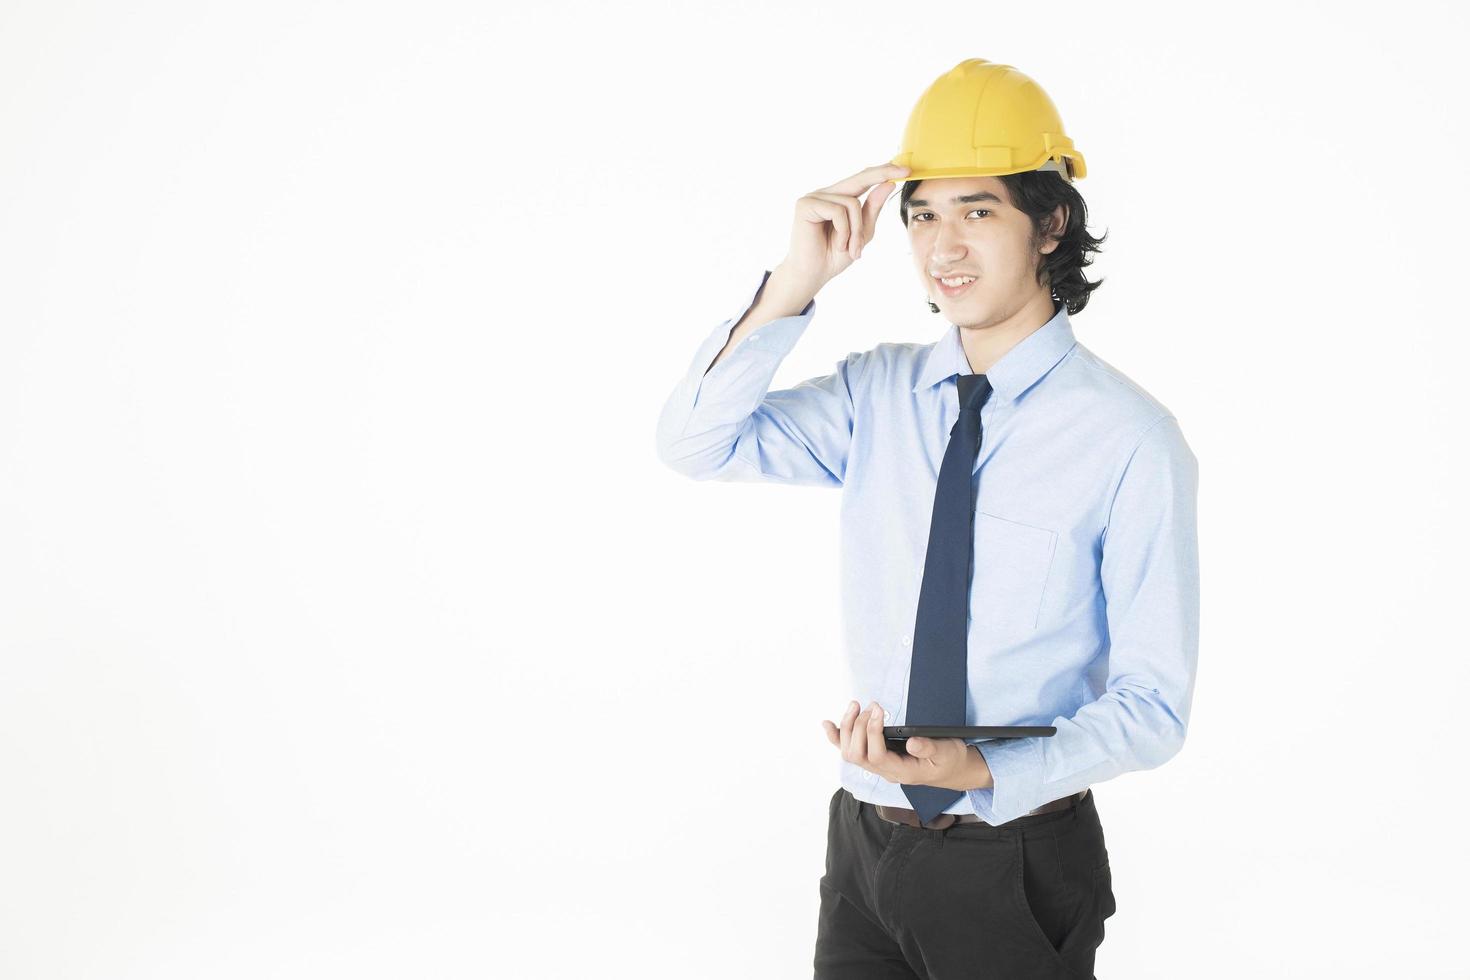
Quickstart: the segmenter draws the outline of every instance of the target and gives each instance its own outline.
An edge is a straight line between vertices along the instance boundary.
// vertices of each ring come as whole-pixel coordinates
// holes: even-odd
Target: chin
[[[957,310],[955,316],[951,317],[951,321],[957,325],[967,329],[978,329],[990,325],[991,321],[990,310],[981,307],[967,310],[961,315]]]

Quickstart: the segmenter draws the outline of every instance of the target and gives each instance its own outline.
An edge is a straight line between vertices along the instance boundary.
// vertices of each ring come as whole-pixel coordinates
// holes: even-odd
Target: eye
[[[932,216],[932,212],[916,212],[909,217],[911,221],[919,222],[923,218],[927,216]],[[992,213],[989,209],[973,209],[969,214],[980,213],[988,215]]]

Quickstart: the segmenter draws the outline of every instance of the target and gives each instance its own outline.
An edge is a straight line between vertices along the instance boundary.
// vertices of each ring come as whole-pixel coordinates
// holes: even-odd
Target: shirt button
[[[760,334],[753,333],[748,336],[748,340],[753,341],[758,340]]]
[[[910,636],[904,636],[901,641],[903,645],[907,646],[910,642]]]
[[[892,716],[890,712],[886,711],[884,713],[884,724],[891,724],[892,720]]]

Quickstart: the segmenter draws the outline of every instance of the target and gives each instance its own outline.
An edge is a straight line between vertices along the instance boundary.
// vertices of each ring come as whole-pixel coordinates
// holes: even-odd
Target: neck
[[[1000,318],[971,324],[959,323],[961,343],[972,372],[984,374],[1010,349],[1050,321],[1057,311],[1049,292],[1039,292],[1031,297],[1025,304]]]

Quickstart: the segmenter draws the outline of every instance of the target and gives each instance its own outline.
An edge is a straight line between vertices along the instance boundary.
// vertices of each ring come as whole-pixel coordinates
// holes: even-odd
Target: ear
[[[1069,210],[1066,204],[1059,204],[1050,217],[1050,226],[1047,230],[1046,241],[1040,249],[1041,254],[1049,254],[1057,248],[1058,244],[1057,238],[1066,227],[1069,215]]]

